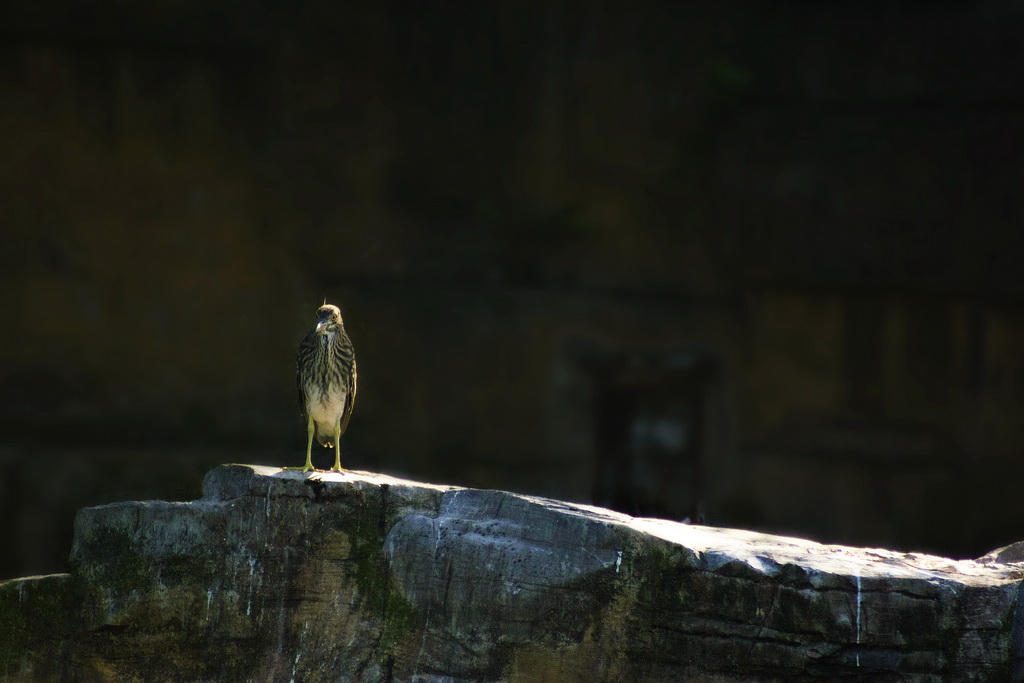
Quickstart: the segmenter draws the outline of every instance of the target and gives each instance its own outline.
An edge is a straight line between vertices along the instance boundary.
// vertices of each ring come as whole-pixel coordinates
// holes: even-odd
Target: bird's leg
[[[335,447],[336,457],[334,466],[332,467],[332,471],[341,472],[345,471],[341,468],[340,459],[340,443],[336,443]]]
[[[341,433],[340,420],[336,427],[334,440],[335,446],[335,453],[336,457],[334,466],[331,471],[342,472],[340,460],[340,443]]]
[[[307,423],[307,446],[305,463],[302,469],[303,472],[307,472],[315,469],[312,464],[311,459],[311,449],[315,431],[315,425],[312,416],[309,416]]]
[[[303,472],[307,472],[315,469],[311,461],[311,450],[315,429],[313,418],[309,416],[307,424],[307,440],[306,459],[303,467],[288,467],[282,468],[288,470],[300,470]]]

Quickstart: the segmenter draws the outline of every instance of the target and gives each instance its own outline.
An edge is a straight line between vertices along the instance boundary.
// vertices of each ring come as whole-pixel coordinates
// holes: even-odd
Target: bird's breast
[[[315,393],[307,399],[307,412],[316,424],[333,425],[339,421],[344,413],[348,393],[340,389],[323,394]]]

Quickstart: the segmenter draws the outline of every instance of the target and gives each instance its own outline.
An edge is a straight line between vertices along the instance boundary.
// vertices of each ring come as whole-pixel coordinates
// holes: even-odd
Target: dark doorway
[[[595,470],[593,499],[596,504],[636,516],[649,516],[703,523],[705,490],[705,424],[708,387],[718,372],[718,364],[711,356],[701,353],[683,353],[671,355],[630,354],[589,361],[587,365],[594,386]]]

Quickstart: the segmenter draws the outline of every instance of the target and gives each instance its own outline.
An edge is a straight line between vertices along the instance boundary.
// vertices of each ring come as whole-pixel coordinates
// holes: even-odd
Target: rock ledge
[[[71,573],[0,582],[0,674],[6,680],[60,680],[531,681],[795,681],[843,678],[852,681],[1020,681],[1024,670],[1024,610],[1017,609],[1024,565],[1001,561],[999,552],[978,561],[817,544],[806,540],[631,517],[593,507],[503,492],[430,485],[362,472],[309,474],[247,465],[226,465],[207,474],[202,499],[191,502],[127,502],[81,510],[76,520]]]

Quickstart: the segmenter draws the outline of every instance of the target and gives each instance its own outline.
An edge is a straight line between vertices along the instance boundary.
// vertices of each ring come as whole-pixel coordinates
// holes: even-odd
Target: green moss
[[[382,629],[381,634],[381,645],[386,650],[393,650],[406,640],[412,631],[412,627],[415,611],[412,605],[394,588],[393,583],[390,587],[384,604]]]
[[[384,542],[390,527],[384,503],[386,493],[379,497],[366,496],[358,504],[341,508],[331,526],[344,530],[349,542],[347,570],[355,583],[365,611],[380,621],[380,647],[385,654],[401,646],[412,632],[415,611],[413,606],[399,591],[383,553]]]

